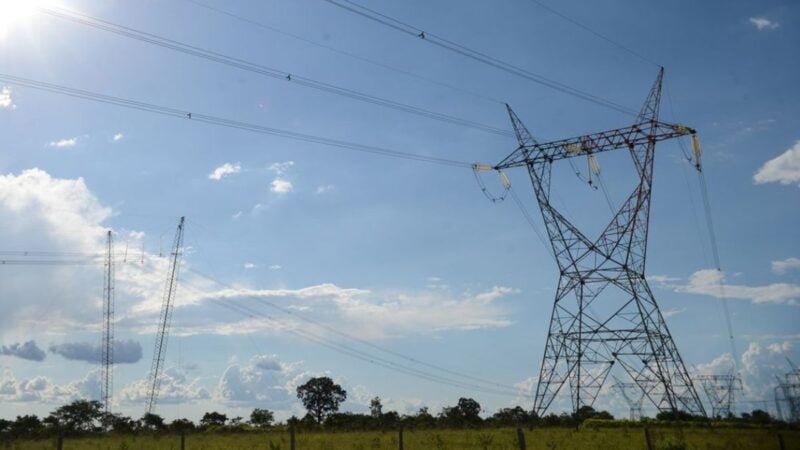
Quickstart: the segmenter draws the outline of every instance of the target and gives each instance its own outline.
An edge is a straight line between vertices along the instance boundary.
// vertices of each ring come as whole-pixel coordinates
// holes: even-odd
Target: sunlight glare
[[[4,37],[16,28],[27,26],[30,20],[34,14],[37,6],[40,2],[33,0],[0,0],[0,37]]]

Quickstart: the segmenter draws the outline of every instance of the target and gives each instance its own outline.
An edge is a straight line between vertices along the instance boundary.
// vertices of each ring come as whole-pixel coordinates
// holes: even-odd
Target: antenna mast
[[[114,262],[114,252],[112,231],[110,229],[107,233],[106,255],[104,263],[104,289],[103,324],[101,354],[102,371],[101,374],[101,398],[106,416],[111,412],[111,402],[113,394],[113,368],[114,360],[113,356],[114,336],[114,305],[115,301],[114,292],[115,271]]]
[[[177,287],[180,262],[183,249],[183,237],[185,217],[181,217],[176,232],[170,257],[170,263],[163,298],[159,324],[156,337],[150,373],[150,390],[147,402],[146,413],[153,413],[157,400],[160,383],[160,373],[163,369],[173,308],[173,301]]]

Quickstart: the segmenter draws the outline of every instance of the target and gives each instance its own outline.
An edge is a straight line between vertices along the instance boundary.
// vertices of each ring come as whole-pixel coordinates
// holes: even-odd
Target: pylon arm
[[[499,170],[539,163],[565,159],[594,154],[621,148],[628,148],[651,141],[655,142],[688,135],[693,135],[697,132],[688,126],[658,122],[643,122],[628,127],[600,132],[592,134],[544,143],[536,143],[532,145],[522,145],[515,151],[493,168]]]

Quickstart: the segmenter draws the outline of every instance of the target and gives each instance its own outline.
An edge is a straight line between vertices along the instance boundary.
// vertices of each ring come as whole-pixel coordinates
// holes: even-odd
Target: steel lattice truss
[[[641,420],[643,416],[642,412],[642,408],[645,396],[644,392],[637,383],[624,383],[615,378],[615,383],[612,387],[619,392],[626,402],[628,404],[630,413],[629,416],[630,420],[634,421]]]
[[[542,417],[565,383],[569,386],[574,410],[594,402],[613,366],[619,365],[639,387],[652,404],[661,411],[683,411],[705,415],[703,407],[644,275],[655,148],[657,142],[696,133],[692,128],[658,121],[663,73],[662,68],[634,126],[545,143],[538,143],[509,106],[508,110],[519,144],[518,148],[493,168],[497,170],[523,166],[527,168],[560,271],[560,275],[533,410]],[[551,169],[554,162],[574,157],[591,155],[617,149],[628,149],[640,180],[633,191],[598,238],[592,241],[564,217],[550,202]],[[603,307],[611,312],[605,315],[594,314],[591,308],[602,292]]]
[[[792,368],[792,372],[785,374],[783,379],[778,378],[778,385],[775,389],[775,401],[780,416],[783,417],[783,412],[780,404],[783,403],[788,406],[788,417],[784,418],[791,423],[800,423],[800,370],[790,360],[789,362]]]
[[[173,309],[173,302],[178,282],[178,277],[183,246],[184,217],[181,217],[175,236],[170,257],[170,265],[168,271],[162,303],[160,318],[156,337],[149,379],[150,388],[146,408],[146,413],[153,413],[157,402],[161,381],[160,374],[163,369]]]
[[[701,384],[712,405],[712,416],[719,418],[729,418],[734,411],[735,399],[735,392],[742,390],[741,381],[738,376],[731,374],[725,375],[699,375],[696,378]]]
[[[113,241],[112,232],[108,230],[107,237],[107,244],[106,255],[104,263],[104,284],[103,331],[101,349],[101,362],[102,366],[101,377],[101,401],[103,405],[105,413],[110,413],[110,405],[113,393],[113,370],[114,358],[113,354],[114,336],[114,283],[115,275]]]

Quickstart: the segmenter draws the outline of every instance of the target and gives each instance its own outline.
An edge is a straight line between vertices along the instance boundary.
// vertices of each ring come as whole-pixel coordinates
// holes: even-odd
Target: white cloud
[[[670,308],[672,309],[667,309],[662,311],[662,316],[665,318],[669,318],[684,313],[686,310],[686,308]]]
[[[749,17],[749,22],[756,27],[759,31],[766,30],[774,30],[780,27],[780,24],[774,21],[768,19],[762,16]]]
[[[46,355],[42,349],[38,347],[35,341],[31,340],[23,343],[16,343],[6,346],[7,345],[0,346],[0,355],[12,356],[31,361],[43,361]]]
[[[39,376],[18,380],[10,370],[6,370],[0,378],[0,399],[4,402],[30,402],[62,405],[77,399],[94,398],[99,398],[100,388],[100,374],[98,370],[91,371],[85,377],[63,385],[58,385],[46,376]]]
[[[18,174],[0,175],[0,229],[4,229],[4,240],[17,249],[45,249],[49,251],[85,252],[92,253],[101,252],[106,228],[101,223],[111,217],[112,211],[102,205],[86,185],[83,179],[56,179],[40,169],[30,169]],[[87,293],[87,286],[102,286],[102,276],[82,267],[58,266],[35,272],[8,268],[10,276],[3,280],[4,294],[0,298],[0,338],[11,335],[16,331],[23,333],[33,329],[54,333],[79,323],[95,324],[100,316],[100,295],[94,295],[96,288]]]
[[[0,109],[5,109],[12,110],[16,109],[16,105],[13,103],[12,92],[10,88],[4,85],[0,90]]]
[[[211,396],[208,390],[202,386],[199,379],[188,379],[186,367],[168,367],[162,373],[159,385],[158,402],[164,404],[180,404],[189,403],[210,398]],[[122,388],[117,395],[121,403],[132,404],[141,404],[148,399],[150,386],[149,379],[146,377],[130,383]]]
[[[60,148],[69,148],[73,147],[77,145],[78,137],[74,137],[72,138],[66,138],[55,141],[52,141],[47,144],[49,147]]]
[[[497,287],[475,294],[454,295],[440,290],[429,290],[415,293],[393,292],[376,293],[368,290],[353,288],[344,288],[331,284],[322,284],[298,289],[257,289],[235,288],[208,292],[197,297],[194,301],[226,300],[236,302],[256,302],[260,299],[281,299],[280,307],[314,312],[308,317],[323,323],[333,323],[352,334],[367,338],[381,339],[412,334],[429,334],[443,331],[484,329],[505,327],[511,324],[504,308],[499,305],[498,301],[517,291],[506,287]],[[198,323],[199,318],[183,331],[190,333],[204,333],[235,334],[269,330],[279,332],[296,327],[299,323],[290,318],[277,322],[262,317],[241,319],[234,323]]]
[[[231,217],[233,220],[237,220],[242,216],[243,212],[243,211],[240,210],[233,214]]]
[[[785,273],[791,270],[800,270],[800,258],[791,257],[784,260],[772,261],[771,265],[772,271],[776,273],[781,274]]]
[[[244,264],[244,268],[247,269],[252,269],[256,268],[256,264],[249,262],[248,262]]]
[[[271,183],[271,191],[279,194],[283,194],[291,192],[293,190],[293,186],[291,182],[285,179],[280,177],[276,177]]]
[[[273,171],[277,175],[282,175],[287,172],[289,168],[290,168],[294,165],[294,161],[287,161],[285,162],[278,162],[274,163],[269,166],[269,170]]]
[[[766,162],[754,175],[754,180],[756,184],[762,184],[772,182],[779,182],[786,185],[800,182],[800,141],[797,141],[793,146],[780,155]]]
[[[725,281],[724,273],[714,269],[705,269],[693,273],[689,279],[688,285],[674,286],[676,291],[711,296],[719,298],[746,299],[755,304],[766,303],[787,303],[800,298],[800,285],[785,283],[777,283],[761,286],[749,286],[726,283],[722,289],[719,284]]]
[[[118,142],[120,141],[124,138],[124,134],[122,133],[116,133],[112,138],[112,139],[114,142]]]
[[[660,284],[664,284],[673,282],[681,280],[680,278],[664,275],[647,275],[646,277],[647,281],[656,283]]]
[[[240,173],[241,171],[241,164],[237,162],[235,163],[225,163],[218,167],[213,170],[207,177],[212,180],[218,181],[227,176]]]
[[[295,401],[294,392],[297,384],[298,378],[306,376],[300,369],[300,363],[282,363],[276,355],[255,355],[245,365],[233,364],[226,369],[220,378],[214,392],[214,399],[229,404],[264,405],[273,408],[282,408]]]
[[[271,270],[281,270],[282,268],[282,266],[277,264],[272,264],[274,265],[270,265],[269,268]]]
[[[335,186],[333,185],[321,185],[316,188],[315,193],[316,194],[318,195],[326,193],[335,190]]]

